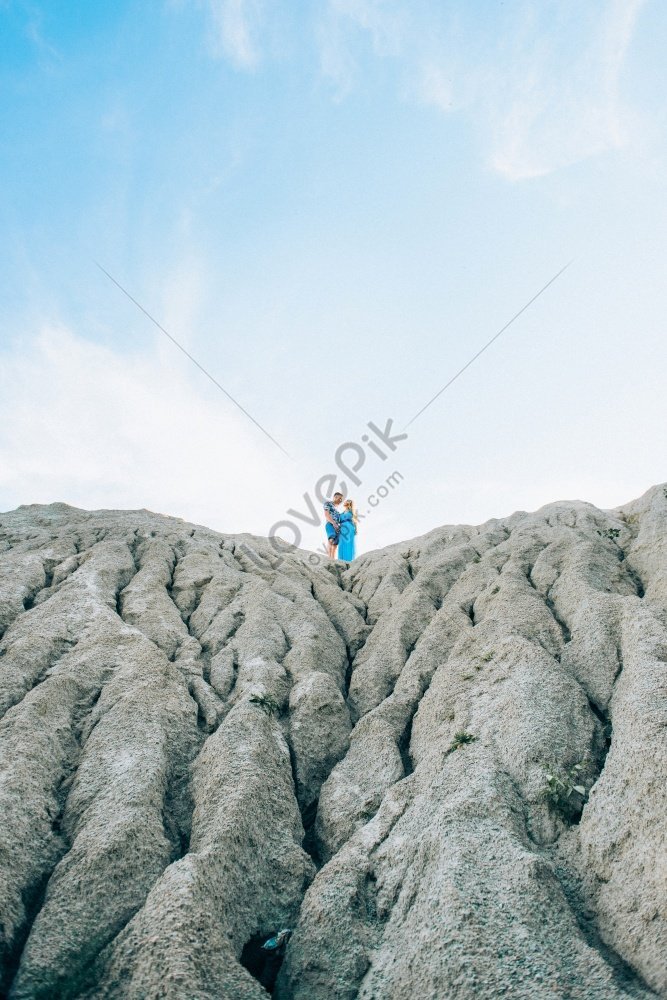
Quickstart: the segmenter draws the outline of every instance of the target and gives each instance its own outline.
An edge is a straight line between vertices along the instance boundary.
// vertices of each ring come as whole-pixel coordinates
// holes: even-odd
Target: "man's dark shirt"
[[[336,509],[332,500],[327,500],[324,504],[324,509],[330,513],[335,521],[336,525],[340,525],[340,513]]]

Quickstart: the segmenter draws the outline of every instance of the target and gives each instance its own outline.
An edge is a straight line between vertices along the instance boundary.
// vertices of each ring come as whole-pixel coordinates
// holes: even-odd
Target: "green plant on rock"
[[[249,699],[250,703],[254,704],[261,708],[267,715],[272,716],[279,712],[279,704],[267,694],[256,693],[251,695]]]
[[[579,762],[566,769],[561,770],[556,767],[545,768],[545,782],[542,792],[542,797],[554,811],[570,822],[579,817],[586,801],[588,793],[582,778],[583,764]]]
[[[615,541],[619,537],[620,533],[620,529],[618,528],[609,527],[609,528],[602,530],[598,529],[597,532],[599,536],[607,538],[610,540]]]
[[[465,731],[458,731],[454,736],[448,752],[450,753],[454,752],[464,746],[472,743],[477,740],[477,736]]]
[[[486,663],[490,662],[493,658],[495,654],[493,650],[487,652],[481,656],[481,660]]]

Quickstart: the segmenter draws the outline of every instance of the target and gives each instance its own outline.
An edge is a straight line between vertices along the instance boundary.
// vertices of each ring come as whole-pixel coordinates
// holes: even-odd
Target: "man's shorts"
[[[325,527],[327,538],[331,541],[337,544],[339,539],[339,533],[334,526],[330,522],[326,522]]]

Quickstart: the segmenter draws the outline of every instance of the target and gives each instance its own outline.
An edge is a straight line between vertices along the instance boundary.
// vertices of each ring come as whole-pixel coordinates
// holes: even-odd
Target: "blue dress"
[[[340,539],[338,547],[337,558],[346,561],[352,561],[355,557],[355,544],[356,528],[353,522],[353,514],[348,511],[344,511],[340,516]]]

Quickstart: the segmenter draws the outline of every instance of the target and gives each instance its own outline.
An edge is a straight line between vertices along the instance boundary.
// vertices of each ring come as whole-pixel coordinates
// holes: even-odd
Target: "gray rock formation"
[[[0,519],[0,983],[11,1000],[94,998],[113,1000],[266,998],[249,956],[282,927],[293,929],[273,992],[281,1000],[540,998],[667,998],[667,489],[661,485],[621,510],[607,513],[584,503],[559,503],[474,527],[445,527],[346,564],[313,564],[305,552],[277,555],[265,539],[223,535],[148,512],[84,512],[61,505],[24,507]]]

